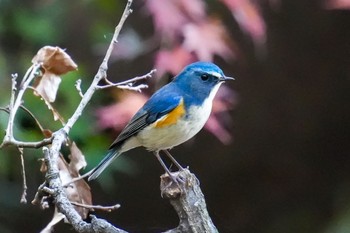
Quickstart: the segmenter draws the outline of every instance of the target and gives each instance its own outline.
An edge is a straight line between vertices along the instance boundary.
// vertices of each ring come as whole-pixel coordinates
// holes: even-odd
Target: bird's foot
[[[161,197],[163,198],[165,194],[167,198],[175,198],[184,193],[185,189],[184,185],[185,185],[187,180],[185,176],[180,172],[175,172],[173,173],[167,173],[161,176]]]

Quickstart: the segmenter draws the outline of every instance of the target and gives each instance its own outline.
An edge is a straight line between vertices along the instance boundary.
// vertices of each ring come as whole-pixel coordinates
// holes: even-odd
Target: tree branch
[[[199,233],[203,232],[208,233],[217,233],[218,231],[212,221],[208,213],[204,197],[199,185],[199,182],[195,175],[187,169],[183,169],[185,170],[174,173],[174,175],[182,177],[186,182],[177,184],[173,183],[168,174],[161,175],[161,181],[160,188],[163,194],[163,197],[169,199],[170,202],[179,216],[180,222],[178,227],[167,231],[164,233]]]
[[[117,39],[124,23],[129,15],[132,13],[131,4],[132,4],[132,0],[128,0],[127,4],[125,8],[122,16],[120,20],[120,21],[116,27],[114,32],[113,37],[107,51],[102,63],[101,64],[98,71],[93,80],[93,81],[88,89],[84,95],[79,105],[76,110],[63,129],[66,134],[67,134],[78,119],[82,113],[83,110],[88,103],[92,97],[94,93],[98,88],[98,84],[103,78],[108,77],[106,73],[108,69],[108,62],[115,45],[117,43]],[[131,81],[126,81],[129,82]]]
[[[116,228],[104,220],[98,219],[94,217],[90,223],[83,221],[80,215],[75,210],[73,206],[68,199],[61,182],[57,162],[62,144],[66,141],[68,135],[70,130],[81,115],[85,107],[88,103],[97,89],[97,86],[101,79],[107,76],[106,74],[108,67],[108,63],[109,59],[122,27],[125,21],[132,11],[131,6],[132,0],[128,0],[119,24],[117,25],[111,42],[101,65],[90,86],[83,96],[76,110],[63,128],[53,134],[52,146],[49,148],[44,148],[45,161],[47,166],[46,181],[50,189],[54,191],[53,197],[57,208],[67,219],[77,232],[126,232]]]

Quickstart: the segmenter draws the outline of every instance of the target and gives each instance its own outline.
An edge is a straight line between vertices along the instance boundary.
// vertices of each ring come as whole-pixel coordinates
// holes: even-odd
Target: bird
[[[188,65],[170,82],[154,93],[149,99],[136,113],[111,145],[106,155],[96,167],[89,172],[89,181],[95,179],[118,157],[125,152],[137,147],[143,147],[152,152],[158,160],[165,171],[173,181],[177,182],[178,180],[169,170],[160,156],[160,152],[163,151],[180,171],[184,169],[174,158],[168,150],[185,142],[193,137],[202,129],[209,117],[211,112],[213,100],[221,84],[228,80],[235,80],[231,77],[225,76],[222,70],[215,63],[198,61]]]

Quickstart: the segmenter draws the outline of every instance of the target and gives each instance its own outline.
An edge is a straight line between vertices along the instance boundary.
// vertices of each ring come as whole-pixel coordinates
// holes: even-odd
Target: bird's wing
[[[180,103],[182,103],[182,97],[176,91],[174,92],[169,88],[162,88],[152,96],[138,112],[134,116],[126,126],[114,142],[111,144],[110,149],[115,147],[119,145],[132,136],[136,135],[139,132],[146,127],[164,116],[179,106]]]

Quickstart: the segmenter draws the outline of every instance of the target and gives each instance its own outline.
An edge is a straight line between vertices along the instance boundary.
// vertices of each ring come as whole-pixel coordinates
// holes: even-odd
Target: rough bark
[[[210,217],[208,213],[204,196],[200,188],[199,180],[196,177],[196,176],[187,169],[184,170],[177,173],[178,176],[182,177],[183,183],[181,181],[177,184],[171,181],[170,177],[166,175],[161,176],[161,185],[160,185],[163,197],[169,199],[172,206],[173,206],[179,217],[179,226],[173,229],[167,231],[164,233],[214,233],[218,232]]]

